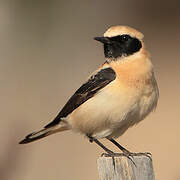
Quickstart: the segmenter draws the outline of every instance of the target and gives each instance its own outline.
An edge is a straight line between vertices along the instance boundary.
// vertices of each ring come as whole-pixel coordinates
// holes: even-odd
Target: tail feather
[[[18,143],[21,144],[26,144],[37,140],[45,137],[55,133],[58,132],[70,129],[67,127],[69,126],[62,124],[64,125],[58,126],[60,125],[53,126],[55,127],[45,128],[39,131],[35,132],[32,133],[26,136],[25,139],[24,139]]]

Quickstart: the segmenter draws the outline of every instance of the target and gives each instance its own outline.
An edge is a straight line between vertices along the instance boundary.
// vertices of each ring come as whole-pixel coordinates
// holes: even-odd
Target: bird
[[[103,44],[104,50],[105,61],[97,70],[92,73],[84,83],[70,98],[54,119],[42,129],[40,131],[34,132],[26,136],[23,140],[18,143],[22,144],[26,144],[56,133],[63,131],[70,130],[80,133],[89,139],[90,142],[94,142],[102,148],[109,155],[116,154],[100,142],[100,139],[107,139],[119,148],[124,154],[129,155],[133,153],[131,152],[118,143],[115,139],[121,136],[129,128],[145,119],[145,117],[155,110],[158,102],[159,94],[158,86],[155,77],[150,55],[146,48],[143,40],[144,36],[141,32],[131,27],[122,25],[116,25],[107,29],[103,36],[96,37],[93,39],[100,42]]]

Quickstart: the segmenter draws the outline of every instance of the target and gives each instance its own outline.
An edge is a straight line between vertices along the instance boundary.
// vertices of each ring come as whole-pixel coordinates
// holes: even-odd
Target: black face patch
[[[104,43],[104,53],[106,58],[115,58],[123,56],[128,56],[133,54],[141,49],[142,45],[140,41],[136,38],[134,38],[128,35],[120,35],[122,36],[117,36],[109,38],[110,43]]]

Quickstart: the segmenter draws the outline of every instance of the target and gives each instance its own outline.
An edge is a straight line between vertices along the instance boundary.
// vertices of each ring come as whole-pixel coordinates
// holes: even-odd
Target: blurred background
[[[93,180],[98,179],[96,160],[103,151],[97,145],[89,143],[87,139],[72,132],[66,132],[54,135],[32,144],[22,145],[17,144],[25,135],[41,128],[53,119],[68,99],[92,71],[96,69],[104,60],[102,45],[94,41],[93,37],[102,35],[108,27],[119,24],[132,26],[144,33],[146,45],[151,54],[160,91],[160,98],[157,110],[144,121],[127,131],[118,141],[130,150],[136,152],[144,152],[148,151],[152,153],[156,179],[161,180],[180,180],[180,139],[180,120],[179,116],[180,98],[180,52],[179,48],[180,32],[179,10],[180,2],[176,0],[166,1],[162,0],[154,1],[135,0],[131,1],[116,0],[112,1],[106,0],[90,1],[74,0],[42,0],[30,1],[18,0],[14,1],[8,0],[0,0],[0,97],[1,101],[0,106],[1,119],[0,124],[0,180],[30,180],[34,179],[53,180]],[[105,141],[102,142],[115,151],[114,146]]]

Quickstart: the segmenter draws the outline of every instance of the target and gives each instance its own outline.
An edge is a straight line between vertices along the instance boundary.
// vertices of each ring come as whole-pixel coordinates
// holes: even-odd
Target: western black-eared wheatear
[[[23,140],[19,143],[22,144],[29,143],[55,133],[67,130],[74,130],[83,134],[88,137],[91,142],[94,142],[101,146],[108,154],[113,154],[113,152],[104,146],[98,139],[106,138],[117,146],[126,154],[130,154],[130,152],[117,143],[114,139],[120,136],[130,127],[141,121],[151,112],[155,109],[158,99],[158,87],[154,76],[153,67],[150,59],[149,54],[144,45],[143,38],[143,34],[134,29],[127,26],[114,26],[105,31],[104,36],[93,38],[96,40],[104,44],[105,63],[95,71],[81,87],[76,91],[52,122],[47,125],[41,130],[30,134]]]

